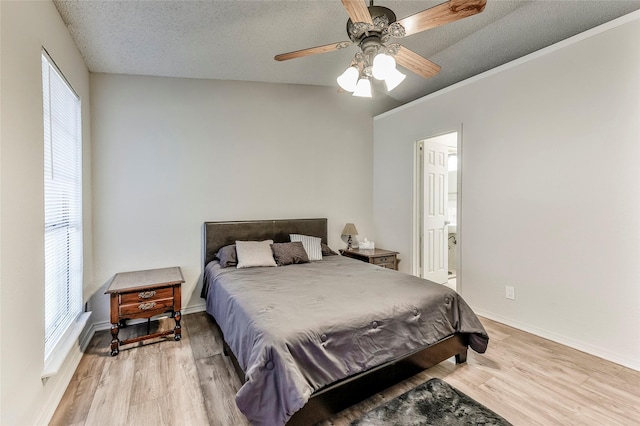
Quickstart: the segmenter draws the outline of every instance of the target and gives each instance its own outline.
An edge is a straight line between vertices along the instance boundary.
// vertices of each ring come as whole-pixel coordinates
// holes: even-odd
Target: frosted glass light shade
[[[400,72],[396,69],[393,69],[387,76],[385,79],[386,86],[388,91],[392,90],[400,84],[406,77],[406,75]]]
[[[359,75],[358,68],[351,66],[344,71],[338,78],[337,76],[337,82],[340,87],[344,90],[349,92],[353,92],[356,88],[357,83]]]
[[[372,97],[371,86],[371,84],[368,78],[361,78],[357,83],[355,90],[353,93],[353,96],[364,97]]]
[[[375,78],[379,80],[385,80],[389,74],[393,72],[396,68],[396,61],[392,56],[382,53],[376,55],[373,61],[372,73]]]

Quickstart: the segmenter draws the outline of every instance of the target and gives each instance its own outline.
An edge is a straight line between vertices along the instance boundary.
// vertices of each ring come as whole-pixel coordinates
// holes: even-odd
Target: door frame
[[[458,159],[457,170],[457,199],[456,206],[457,210],[456,249],[456,291],[460,293],[462,288],[463,261],[462,252],[463,233],[462,232],[462,190],[463,170],[462,166],[463,150],[463,126],[461,122],[457,128],[450,129],[421,138],[414,141],[414,164],[413,201],[412,264],[412,269],[411,273],[415,276],[420,277],[422,259],[420,255],[421,251],[421,239],[420,232],[422,225],[423,216],[422,207],[424,205],[423,198],[424,191],[422,187],[422,164],[419,146],[419,142],[435,138],[452,133],[457,133],[457,155]]]

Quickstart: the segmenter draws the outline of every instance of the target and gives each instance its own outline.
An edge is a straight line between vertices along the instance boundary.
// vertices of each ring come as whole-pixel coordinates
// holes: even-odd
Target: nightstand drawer
[[[394,265],[393,264],[395,260],[395,256],[382,256],[380,257],[376,257],[372,259],[372,263],[381,266],[384,264]]]
[[[340,250],[340,253],[344,256],[360,260],[381,267],[397,270],[397,266],[398,258],[397,259],[398,252],[381,249],[365,249],[361,250],[357,249],[352,249],[350,250]]]
[[[162,311],[157,313],[162,313],[166,310],[172,309],[174,305],[174,301],[173,296],[169,298],[152,300],[148,301],[143,301],[135,303],[128,304],[124,304],[119,307],[119,312],[121,316],[133,315],[145,313],[149,313],[155,311]]]
[[[173,288],[169,287],[167,288],[156,289],[150,290],[144,290],[133,292],[128,293],[124,293],[120,295],[120,305],[131,304],[141,302],[148,302],[173,297]]]

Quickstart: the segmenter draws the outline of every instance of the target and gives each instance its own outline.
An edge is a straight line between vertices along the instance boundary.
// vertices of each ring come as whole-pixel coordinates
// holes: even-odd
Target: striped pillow
[[[322,255],[321,238],[316,237],[297,234],[290,234],[290,240],[293,242],[302,242],[304,248],[307,253],[308,257],[310,261],[322,260]]]

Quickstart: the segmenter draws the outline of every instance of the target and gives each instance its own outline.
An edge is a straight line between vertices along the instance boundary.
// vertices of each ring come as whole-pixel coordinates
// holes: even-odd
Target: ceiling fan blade
[[[353,23],[360,22],[367,23],[373,25],[373,21],[372,19],[365,0],[342,0],[343,5],[345,8],[350,18]]]
[[[452,22],[482,12],[486,4],[486,0],[451,0],[431,8],[402,19],[396,22],[403,26],[405,30],[405,36],[407,36]]]
[[[405,47],[401,46],[395,57],[396,62],[400,65],[425,78],[430,78],[438,74],[441,68],[440,66],[430,61]]]
[[[275,56],[274,59],[278,61],[283,61],[291,59],[329,52],[345,48],[351,45],[353,43],[350,41],[344,41],[340,42],[334,43],[326,45],[314,47],[286,53],[280,54]]]

